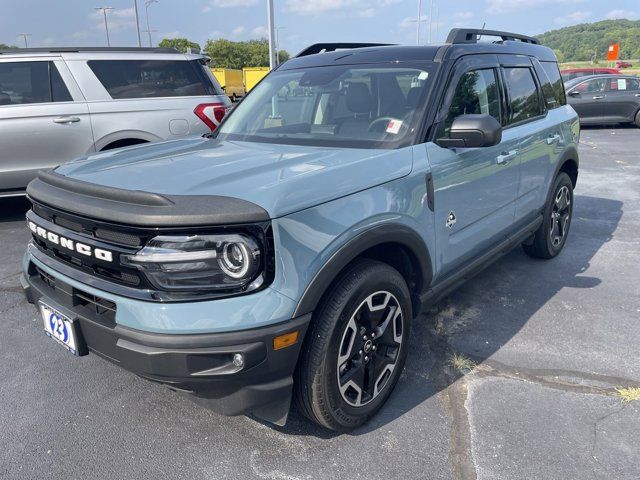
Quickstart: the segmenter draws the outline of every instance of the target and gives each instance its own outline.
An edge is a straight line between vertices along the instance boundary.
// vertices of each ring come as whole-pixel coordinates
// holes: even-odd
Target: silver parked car
[[[115,48],[56,48],[52,49],[25,49],[0,51],[0,197],[22,195],[28,182],[35,177],[38,170],[52,167],[88,153],[142,143],[207,133],[215,129],[231,104],[207,66],[208,58],[198,54],[182,54],[173,49]]]

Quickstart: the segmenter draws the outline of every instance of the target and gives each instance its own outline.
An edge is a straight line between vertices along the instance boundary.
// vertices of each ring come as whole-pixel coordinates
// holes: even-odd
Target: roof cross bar
[[[447,38],[446,43],[451,44],[473,44],[478,42],[479,37],[484,36],[498,37],[502,39],[502,41],[518,41],[531,44],[539,45],[540,41],[536,38],[514,33],[500,31],[477,29],[465,29],[457,28],[451,30]]]
[[[354,49],[381,46],[388,46],[392,44],[372,43],[317,43],[306,48],[296,55],[296,58],[321,53],[345,49]]]

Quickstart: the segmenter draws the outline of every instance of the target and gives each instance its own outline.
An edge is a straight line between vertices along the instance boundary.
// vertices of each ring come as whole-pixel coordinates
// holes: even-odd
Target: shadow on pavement
[[[25,214],[30,207],[30,203],[25,196],[20,197],[0,198],[0,222],[8,222],[24,220]]]
[[[575,210],[569,238],[564,250],[557,258],[547,261],[532,259],[519,248],[514,250],[432,307],[423,312],[414,320],[409,354],[405,369],[395,390],[382,410],[365,425],[349,434],[358,436],[380,428],[415,408],[453,383],[463,375],[451,366],[451,356],[455,353],[462,354],[480,364],[503,347],[520,331],[530,318],[563,288],[590,289],[600,284],[600,279],[584,275],[593,257],[612,237],[622,216],[622,202],[603,198],[575,195]],[[294,408],[285,427],[276,429],[286,434],[315,436],[328,439],[336,435],[310,423]],[[595,221],[578,222],[578,217]]]

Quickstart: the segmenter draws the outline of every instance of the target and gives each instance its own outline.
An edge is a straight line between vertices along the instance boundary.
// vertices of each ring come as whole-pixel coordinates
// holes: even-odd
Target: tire
[[[558,255],[562,250],[566,242],[570,227],[573,209],[573,185],[568,175],[564,172],[560,172],[553,185],[552,194],[549,198],[543,214],[544,215],[543,222],[534,235],[532,244],[522,244],[524,250],[530,257],[545,259],[551,259]]]
[[[339,431],[348,431],[362,425],[378,411],[388,398],[398,380],[406,360],[412,315],[410,296],[406,282],[399,272],[388,265],[374,260],[362,260],[354,263],[334,284],[317,309],[304,343],[296,372],[294,398],[299,410],[311,420],[328,429]]]
[[[636,127],[640,128],[640,111],[638,111],[635,117],[635,119],[634,123],[636,126]]]

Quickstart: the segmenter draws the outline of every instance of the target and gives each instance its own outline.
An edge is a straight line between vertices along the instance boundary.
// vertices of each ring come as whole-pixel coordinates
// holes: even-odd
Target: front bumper
[[[42,300],[78,322],[82,347],[144,378],[167,385],[174,390],[192,394],[196,401],[220,413],[227,415],[251,414],[274,423],[283,424],[288,413],[293,384],[292,379],[304,335],[310,319],[310,314],[270,326],[232,332],[201,334],[165,334],[144,332],[117,324],[107,305],[100,303],[98,297],[89,294],[41,270],[30,262],[21,280],[27,300],[36,305]],[[273,349],[273,338],[293,331],[299,331],[297,344],[278,350]],[[241,368],[232,361],[237,353],[243,354],[244,364]]]

